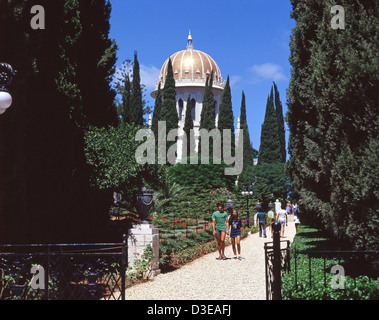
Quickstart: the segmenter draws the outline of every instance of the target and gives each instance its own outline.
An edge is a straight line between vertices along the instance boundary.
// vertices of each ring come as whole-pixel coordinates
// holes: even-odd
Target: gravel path
[[[175,271],[159,275],[152,281],[144,283],[131,287],[126,290],[126,300],[266,300],[264,242],[272,242],[270,230],[267,232],[267,238],[260,238],[258,233],[249,236],[241,241],[241,256],[245,259],[239,260],[232,259],[217,261],[218,252],[210,253],[190,263]],[[281,240],[290,240],[292,243],[295,232],[293,217],[291,216],[285,231],[285,237]],[[224,254],[228,257],[233,257],[232,246],[227,246]]]

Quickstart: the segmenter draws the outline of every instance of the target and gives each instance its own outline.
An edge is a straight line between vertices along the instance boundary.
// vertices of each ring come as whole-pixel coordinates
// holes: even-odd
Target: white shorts
[[[279,218],[279,222],[281,225],[285,225],[286,221],[284,218]]]

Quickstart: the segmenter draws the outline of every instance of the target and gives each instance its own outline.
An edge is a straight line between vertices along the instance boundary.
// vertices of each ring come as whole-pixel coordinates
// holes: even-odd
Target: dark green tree
[[[169,58],[168,69],[163,93],[164,99],[162,105],[161,111],[160,120],[166,122],[166,133],[168,134],[171,130],[178,129],[178,125],[179,119],[176,107],[176,97],[175,80],[173,75],[172,62]],[[166,155],[170,147],[176,143],[176,141],[167,141],[166,148]]]
[[[151,130],[152,130],[155,136],[156,142],[158,138],[158,123],[160,120],[161,114],[162,98],[161,87],[161,83],[159,82],[157,93],[155,100],[155,104],[153,114],[152,122],[152,126]]]
[[[191,98],[192,97],[188,96],[186,108],[185,119],[183,130],[187,139],[186,143],[183,143],[183,150],[185,150],[185,154],[189,157],[192,155],[195,155],[195,147],[194,145],[192,149],[191,146],[191,140],[195,141],[194,133],[193,128],[192,111]]]
[[[291,39],[291,53],[292,75],[288,92],[288,109],[287,120],[290,130],[288,173],[292,180],[294,188],[299,197],[299,204],[304,214],[303,220],[323,227],[338,239],[349,240],[354,247],[375,249],[379,247],[379,225],[378,186],[376,182],[378,173],[378,128],[379,110],[377,106],[379,87],[378,76],[379,68],[379,55],[376,49],[379,38],[379,32],[376,27],[379,21],[379,6],[377,2],[367,2],[343,0],[339,3],[344,9],[346,25],[344,29],[332,29],[330,7],[316,1],[292,1],[293,10],[291,16],[297,21]]]
[[[244,178],[245,180],[240,182],[247,184],[250,184],[255,181],[254,188],[254,201],[262,201],[265,203],[273,202],[278,198],[282,199],[286,199],[291,186],[290,181],[286,173],[285,168],[285,164],[280,162],[275,163],[264,163],[256,166],[252,166],[248,167],[245,173]]]
[[[144,125],[143,114],[143,107],[142,92],[140,75],[140,71],[139,62],[137,56],[137,52],[135,52],[134,55],[133,70],[133,74],[131,94],[130,109],[131,122],[137,125]]]
[[[79,14],[82,31],[78,40],[78,48],[76,52],[78,72],[77,71],[79,89],[80,89],[83,108],[87,123],[98,126],[106,126],[110,124],[116,125],[118,122],[116,109],[114,103],[116,92],[111,86],[112,80],[115,70],[117,47],[115,40],[109,38],[110,26],[111,5],[109,0],[92,0],[90,1],[78,1],[79,5]],[[77,19],[77,15],[72,18]],[[72,2],[67,0],[66,3]]]
[[[280,95],[276,83],[275,85],[275,81],[273,84],[274,85],[275,99],[275,108],[278,124],[278,133],[280,144],[280,149],[282,158],[281,160],[282,162],[286,162],[287,157],[286,146],[285,129],[284,122],[283,109],[282,104],[280,99]]]
[[[276,114],[274,106],[274,101],[273,88],[272,86],[271,91],[267,101],[265,116],[264,122],[262,126],[261,135],[261,141],[259,153],[258,164],[267,163],[272,163],[281,162],[282,158],[280,150],[280,144],[278,134],[278,123]]]
[[[205,129],[209,132],[215,128],[215,103],[213,89],[213,70],[211,75],[207,77],[203,97],[203,104],[201,112],[200,124],[199,129]],[[211,136],[209,139],[209,154],[202,154],[201,145],[202,138],[200,134],[198,142],[199,143],[198,148],[198,154],[200,157],[207,158],[210,156],[213,157],[213,139]]]
[[[108,37],[110,7],[108,2],[96,1],[80,2],[76,0],[36,1],[11,0],[1,2],[0,11],[5,25],[0,34],[12,34],[12,37],[1,38],[1,57],[15,67],[19,72],[12,85],[12,94],[17,97],[9,111],[2,116],[2,130],[6,137],[0,145],[5,194],[0,216],[4,218],[6,242],[30,242],[93,241],[100,240],[111,195],[92,189],[89,184],[90,171],[84,155],[84,130],[88,124],[105,125],[117,123],[117,119],[109,80],[113,72],[115,45]],[[46,13],[46,29],[34,30],[30,27],[30,8],[35,5],[42,5]],[[94,34],[90,39],[86,39],[90,28]],[[88,11],[84,12],[82,5],[87,5]],[[87,231],[83,232],[83,225],[87,226]],[[96,57],[96,63],[92,64]]]
[[[121,117],[122,122],[129,123],[131,122],[131,107],[130,109],[131,103],[131,84],[130,80],[129,75],[126,75],[125,77],[123,90],[122,91],[122,101],[118,108],[119,110],[119,114]]]
[[[122,194],[124,199],[128,201],[130,206],[129,209],[135,205],[135,193],[139,188],[142,177],[149,183],[159,184],[159,176],[158,171],[159,169],[157,165],[142,165],[137,163],[135,157],[136,151],[140,144],[135,138],[137,133],[142,127],[127,123],[121,123],[116,127],[100,128],[92,127],[86,132],[85,139],[85,153],[87,161],[93,170],[90,179],[92,186],[100,189],[116,191]]]
[[[221,135],[221,147],[222,145],[221,154],[221,158],[224,158],[224,143],[226,143],[224,139],[223,130],[231,130],[231,142],[230,140],[231,145],[226,147],[231,149],[231,155],[234,156],[235,150],[235,137],[234,118],[232,106],[232,100],[229,76],[228,75],[226,84],[223,93],[219,109],[218,126],[219,131],[220,129]]]
[[[203,100],[203,105],[201,113],[200,125],[199,129],[206,129],[210,131],[211,130],[215,128],[215,106],[213,88],[213,72],[210,77],[209,75],[206,80],[206,83],[204,91]]]
[[[248,125],[247,121],[246,108],[246,100],[244,90],[242,93],[241,107],[240,114],[240,129],[243,130],[243,146],[244,144],[243,153],[243,159],[244,171],[249,167],[254,165],[254,155],[253,148],[251,143]]]

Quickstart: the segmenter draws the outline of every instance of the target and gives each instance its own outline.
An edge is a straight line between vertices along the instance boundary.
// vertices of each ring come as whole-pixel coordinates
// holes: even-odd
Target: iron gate
[[[125,300],[127,257],[127,244],[126,238],[124,234],[122,243],[67,244],[51,245],[0,245],[0,300],[98,300],[102,299],[109,300]]]

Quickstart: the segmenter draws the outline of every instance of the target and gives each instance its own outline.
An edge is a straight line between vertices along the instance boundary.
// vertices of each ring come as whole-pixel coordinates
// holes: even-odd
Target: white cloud
[[[231,76],[230,79],[230,86],[232,87],[242,79],[240,76],[236,75],[235,76]]]
[[[151,91],[155,90],[155,85],[159,78],[160,70],[154,66],[146,66],[142,64],[140,64],[140,71],[141,83],[145,85],[147,90]]]
[[[266,63],[259,65],[255,65],[249,68],[248,71],[253,74],[254,78],[254,81],[265,80],[278,81],[283,80],[287,80],[287,78],[283,72],[283,70],[281,66],[277,64],[271,63]]]

